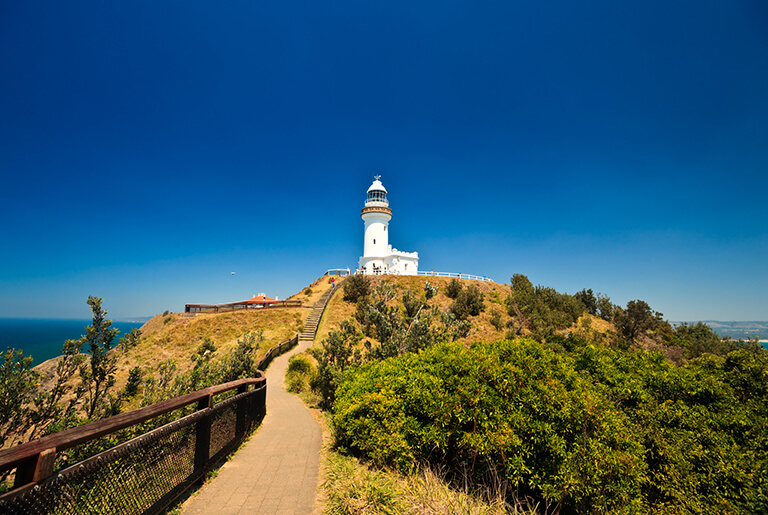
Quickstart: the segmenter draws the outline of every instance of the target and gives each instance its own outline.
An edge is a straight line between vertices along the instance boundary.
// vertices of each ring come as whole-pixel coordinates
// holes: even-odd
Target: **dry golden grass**
[[[337,283],[341,279],[337,276],[326,276],[324,275],[315,280],[308,286],[304,288],[299,292],[289,297],[289,299],[294,299],[301,300],[304,306],[311,307],[318,301],[325,291],[327,291],[331,286],[330,278],[334,277]],[[307,290],[312,292],[308,295],[306,294]]]
[[[250,331],[262,329],[264,340],[258,353],[259,357],[275,344],[292,337],[303,328],[313,306],[331,285],[329,276],[321,276],[299,292],[288,298],[302,301],[303,308],[281,308],[238,310],[224,313],[198,314],[193,317],[185,317],[180,313],[155,316],[141,327],[142,343],[135,348],[130,350],[120,359],[116,376],[117,389],[122,388],[127,380],[129,369],[139,365],[145,373],[151,373],[157,370],[160,364],[170,359],[177,362],[177,372],[184,372],[194,366],[190,358],[205,338],[211,338],[217,347],[216,355],[223,356],[236,346],[237,340]],[[307,287],[312,291],[306,295]]]
[[[470,515],[493,515],[536,514],[536,507],[527,506],[521,503],[508,504],[505,499],[506,492],[502,485],[495,491],[476,492],[472,493],[455,489],[448,485],[440,475],[428,469],[411,475],[404,475],[383,469],[371,468],[353,458],[327,450],[323,466],[322,498],[323,514],[384,514],[405,513],[425,515],[444,515],[460,513]]]
[[[263,330],[264,339],[258,354],[260,356],[273,345],[292,337],[299,331],[309,313],[307,308],[272,308],[243,310],[214,314],[201,314],[188,318],[179,313],[155,316],[141,328],[142,340],[140,344],[127,352],[120,358],[116,375],[116,384],[119,390],[125,383],[130,369],[138,365],[145,374],[155,372],[160,364],[170,359],[177,362],[177,372],[183,372],[191,368],[193,364],[190,358],[205,338],[211,338],[217,347],[216,355],[223,356],[236,346],[237,340],[249,331]]]
[[[338,329],[340,323],[345,320],[352,318],[357,306],[353,303],[343,301],[343,289],[334,294],[328,304],[318,327],[315,340],[316,343],[320,342],[327,337],[330,331]]]
[[[120,356],[117,365],[115,390],[119,391],[124,387],[130,369],[139,365],[145,377],[154,374],[162,363],[171,360],[176,361],[178,374],[188,370],[194,365],[190,358],[205,338],[211,338],[217,347],[216,356],[223,356],[236,346],[237,340],[250,331],[263,330],[263,342],[257,354],[258,359],[272,346],[297,334],[303,327],[313,305],[330,286],[330,277],[322,276],[309,285],[312,294],[305,295],[306,288],[289,298],[302,300],[303,308],[281,308],[241,310],[222,313],[198,314],[193,317],[184,317],[182,313],[156,315],[141,327],[141,343]],[[44,388],[53,384],[55,380],[55,369],[59,358],[55,358],[35,367],[44,377]]]

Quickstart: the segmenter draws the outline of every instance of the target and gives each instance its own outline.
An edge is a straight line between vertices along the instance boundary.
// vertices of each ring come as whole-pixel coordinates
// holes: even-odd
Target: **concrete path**
[[[310,347],[312,341],[300,341],[298,347],[275,359],[266,371],[267,382],[266,415],[261,426],[245,445],[219,471],[217,477],[204,486],[198,493],[183,504],[182,511],[184,515],[207,514],[225,515],[244,514],[311,514],[315,500],[319,470],[319,457],[322,439],[321,429],[309,411],[298,398],[286,392],[283,383],[289,357]]]

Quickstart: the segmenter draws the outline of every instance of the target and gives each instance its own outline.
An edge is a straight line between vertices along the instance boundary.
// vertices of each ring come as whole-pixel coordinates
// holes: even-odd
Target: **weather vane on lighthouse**
[[[387,192],[380,180],[381,175],[374,175],[374,180],[367,192],[367,198],[361,216],[365,224],[364,241],[364,252],[359,261],[360,272],[367,275],[379,274],[417,275],[419,258],[417,252],[403,252],[393,248],[388,243],[388,225],[392,215],[387,196]]]

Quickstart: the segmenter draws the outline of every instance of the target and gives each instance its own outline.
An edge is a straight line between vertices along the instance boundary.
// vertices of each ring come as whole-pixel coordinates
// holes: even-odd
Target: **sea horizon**
[[[66,340],[81,338],[86,333],[85,328],[93,323],[91,319],[22,318],[0,318],[0,349],[4,352],[9,348],[23,351],[24,355],[33,357],[33,367],[48,360],[59,356]],[[120,331],[114,344],[128,332],[135,328],[140,328],[144,323],[137,317],[127,320],[113,320],[111,325]]]

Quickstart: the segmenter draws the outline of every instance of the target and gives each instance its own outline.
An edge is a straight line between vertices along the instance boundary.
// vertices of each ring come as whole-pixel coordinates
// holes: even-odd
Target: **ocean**
[[[85,334],[85,327],[91,324],[92,320],[48,319],[0,319],[0,350],[4,351],[8,348],[21,349],[25,356],[33,356],[35,366],[61,354],[61,350],[65,341],[69,339],[78,339]],[[134,328],[140,328],[143,323],[113,321],[112,326],[120,330],[115,343],[123,336]]]

